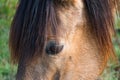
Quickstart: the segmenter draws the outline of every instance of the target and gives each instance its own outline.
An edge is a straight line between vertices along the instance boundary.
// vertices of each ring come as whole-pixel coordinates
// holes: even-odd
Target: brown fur
[[[54,1],[48,0],[20,0],[20,4],[19,5],[15,16],[11,27],[10,36],[10,48],[13,61],[18,63],[19,65],[16,79],[19,80],[93,80],[97,79],[97,78],[104,69],[109,57],[111,57],[115,58],[115,56],[111,39],[111,32],[114,32],[114,19],[113,12],[118,8],[117,4],[119,0],[52,0]],[[64,48],[63,48],[62,52],[56,55],[47,55],[44,50],[47,42],[53,39],[54,39],[60,42],[58,43],[64,44]]]

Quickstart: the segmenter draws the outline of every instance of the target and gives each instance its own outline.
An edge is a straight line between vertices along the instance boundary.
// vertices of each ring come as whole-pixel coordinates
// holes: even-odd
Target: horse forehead
[[[67,35],[71,35],[75,33],[76,29],[79,29],[75,26],[79,25],[80,26],[84,26],[85,25],[87,20],[86,19],[85,9],[83,0],[65,0],[65,1],[65,2],[69,1],[73,1],[74,5],[73,7],[72,5],[68,7],[60,6],[55,6],[56,10],[56,13],[58,18],[56,19],[60,19],[57,21],[60,23],[57,27],[59,28],[60,35],[58,35],[60,39],[61,44],[62,43],[65,43],[64,39],[65,40]],[[49,35],[52,35],[50,31],[49,33],[49,29],[47,33],[49,38]],[[63,0],[60,1],[64,1],[64,0]]]
[[[80,24],[81,25],[85,24],[86,20],[86,15],[85,14],[86,12],[85,11],[84,4],[82,0],[74,0],[75,2],[74,1],[74,6],[66,7],[68,8],[62,7],[59,8],[58,6],[57,12],[58,18],[59,16],[60,22],[62,24],[58,25],[62,27],[62,31],[67,30],[67,32],[71,32],[72,31],[73,32],[75,28],[75,26]]]

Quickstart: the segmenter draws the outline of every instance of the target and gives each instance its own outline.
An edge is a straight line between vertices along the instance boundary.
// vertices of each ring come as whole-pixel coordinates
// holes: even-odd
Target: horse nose
[[[63,49],[64,45],[61,44],[54,40],[50,40],[50,42],[49,40],[46,46],[46,50],[45,48],[46,53],[50,55],[54,55],[60,53]]]

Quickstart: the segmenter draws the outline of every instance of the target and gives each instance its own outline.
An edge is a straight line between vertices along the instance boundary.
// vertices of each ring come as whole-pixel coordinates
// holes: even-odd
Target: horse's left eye
[[[46,50],[45,48],[46,53],[50,55],[54,55],[60,53],[62,50],[64,46],[60,44],[54,40],[51,40],[50,42],[49,40],[46,46]]]

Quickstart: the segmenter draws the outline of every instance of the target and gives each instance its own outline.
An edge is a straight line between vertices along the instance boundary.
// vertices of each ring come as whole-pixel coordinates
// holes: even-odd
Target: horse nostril
[[[48,42],[46,46],[46,49],[45,50],[47,54],[49,54],[53,55],[61,52],[64,46],[60,44],[54,40],[52,40]]]

